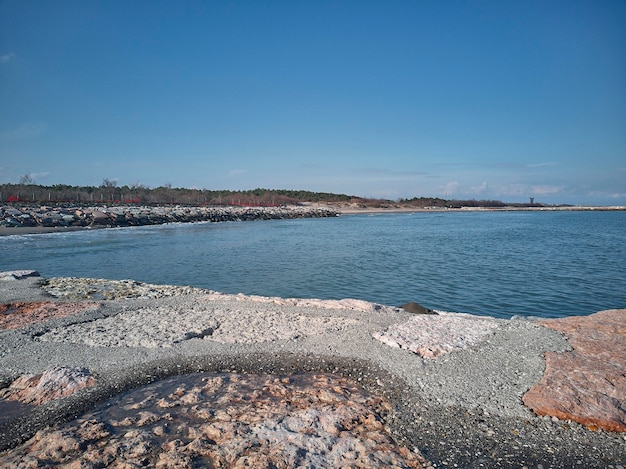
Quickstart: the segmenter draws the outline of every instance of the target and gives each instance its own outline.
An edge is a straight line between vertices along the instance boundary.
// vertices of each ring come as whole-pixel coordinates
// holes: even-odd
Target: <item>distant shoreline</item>
[[[452,212],[505,212],[530,211],[534,212],[551,211],[626,211],[626,206],[572,206],[552,207],[548,206],[534,207],[515,207],[511,206],[499,207],[470,207],[452,208],[430,207],[366,207],[344,206],[328,205],[342,214],[369,214],[392,213]]]
[[[404,207],[400,206],[386,207],[374,207],[332,204],[313,204],[304,204],[312,209],[329,210],[334,210],[340,215],[414,213],[472,212],[520,212],[581,211],[626,211],[626,206],[591,206],[543,207],[475,207],[453,208],[429,207]],[[92,225],[94,226],[26,226],[16,227],[0,226],[0,236],[45,234],[102,229],[120,226]],[[155,223],[134,226],[149,226]]]

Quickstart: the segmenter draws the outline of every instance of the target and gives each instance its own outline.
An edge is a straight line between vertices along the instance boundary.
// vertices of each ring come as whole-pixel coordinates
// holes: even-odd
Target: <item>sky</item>
[[[626,205],[626,4],[625,0],[457,1],[284,1],[0,0],[0,183],[16,183],[27,174],[38,184],[100,185],[105,178],[128,185],[244,190],[257,188],[309,190],[388,199],[428,197],[455,199],[494,199],[512,202],[570,203],[580,205]]]

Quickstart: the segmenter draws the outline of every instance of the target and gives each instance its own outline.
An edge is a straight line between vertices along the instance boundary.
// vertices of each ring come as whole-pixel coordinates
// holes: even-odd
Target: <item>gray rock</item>
[[[0,272],[0,280],[19,280],[30,277],[40,277],[40,273],[35,270],[14,270],[12,271],[8,271]]]
[[[399,307],[401,308],[408,312],[415,314],[436,314],[434,311],[419,304],[414,302],[409,302]]]

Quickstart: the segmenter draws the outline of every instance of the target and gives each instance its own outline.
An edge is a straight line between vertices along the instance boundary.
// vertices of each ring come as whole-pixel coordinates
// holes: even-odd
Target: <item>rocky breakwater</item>
[[[0,205],[0,227],[32,228],[39,227],[116,227],[154,225],[170,223],[239,221],[281,219],[331,217],[337,216],[339,212],[323,207],[301,206],[261,207],[249,207],[229,206],[225,207],[205,206],[83,206],[77,205],[49,206],[33,204]]]

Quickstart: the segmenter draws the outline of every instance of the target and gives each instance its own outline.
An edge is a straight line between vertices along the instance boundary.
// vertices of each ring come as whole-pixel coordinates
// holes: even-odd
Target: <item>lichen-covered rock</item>
[[[523,396],[524,403],[539,415],[548,415],[563,419],[569,419],[593,428],[600,428],[610,431],[626,432],[626,309],[604,311],[584,317],[570,317],[538,321],[544,326],[562,332],[573,347],[573,351],[564,353],[546,352],[546,370],[543,378]]]

